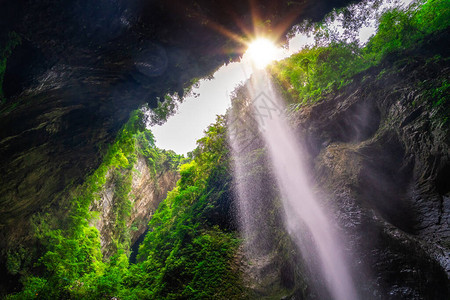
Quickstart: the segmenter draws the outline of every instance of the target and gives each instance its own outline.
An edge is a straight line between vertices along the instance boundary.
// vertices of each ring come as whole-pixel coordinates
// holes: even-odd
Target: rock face
[[[289,21],[294,23],[307,17],[317,20],[333,8],[345,5],[350,0],[322,1],[258,1],[252,5],[247,1],[199,0],[192,1],[100,0],[36,1],[18,0],[14,1],[2,1],[0,12],[0,48],[7,43],[9,33],[14,32],[21,38],[21,42],[8,58],[1,88],[5,97],[0,104],[0,241],[0,290],[11,288],[9,281],[13,276],[7,272],[5,264],[8,251],[19,245],[32,243],[30,219],[34,214],[66,210],[70,192],[82,184],[87,175],[100,165],[105,148],[114,141],[116,134],[129,117],[130,113],[147,102],[153,109],[164,95],[177,93],[180,97],[196,78],[208,76],[221,65],[238,57],[243,51],[242,43],[233,39],[233,35],[247,39],[246,30],[254,28],[252,14],[257,14],[267,27],[267,31],[276,30],[281,33],[289,30]]]
[[[144,158],[139,155],[136,167],[138,174],[133,177],[131,193],[134,197],[133,206],[129,222],[127,227],[132,228],[131,240],[131,244],[133,244],[137,241],[139,237],[143,235],[147,228],[147,224],[161,201],[165,199],[168,192],[174,188],[180,176],[178,170],[168,170],[162,171],[158,174],[154,175],[150,171]],[[137,228],[134,230],[133,225]]]
[[[130,196],[132,211],[126,223],[129,230],[130,237],[130,244],[132,245],[144,234],[147,229],[147,225],[160,202],[166,198],[168,191],[174,188],[176,183],[179,178],[179,174],[177,170],[169,169],[165,169],[154,175],[148,166],[146,160],[142,155],[138,155],[138,158],[133,169]],[[117,200],[115,196],[115,190],[118,189],[111,171],[107,176],[107,181],[102,192],[99,200],[92,204],[91,210],[100,212],[99,217],[93,222],[100,233],[102,251],[104,259],[108,259],[116,250],[114,243],[118,238],[119,233],[115,230],[115,224],[117,221],[115,208]]]
[[[337,216],[356,253],[354,266],[365,265],[371,274],[367,277],[357,273],[358,286],[370,292],[365,299],[447,299],[450,294],[450,227],[450,175],[450,128],[448,118],[450,111],[448,96],[429,92],[440,87],[450,75],[450,67],[445,50],[441,43],[448,38],[448,31],[433,37],[425,47],[389,57],[379,66],[370,69],[354,78],[354,82],[337,94],[329,97],[323,102],[300,111],[296,118],[296,124],[309,152],[311,164],[318,186],[327,191],[330,205],[337,207]],[[446,99],[438,105],[441,96]]]
[[[290,117],[298,136],[298,140],[304,148],[305,158],[318,200],[333,211],[337,226],[342,230],[356,288],[361,299],[448,299],[450,295],[450,205],[449,201],[450,191],[450,102],[444,88],[450,74],[450,66],[444,41],[448,39],[449,31],[437,33],[418,48],[388,56],[378,65],[355,76],[352,83],[338,91],[327,95],[321,102],[304,106]],[[245,176],[234,178],[239,182],[249,182],[244,197],[246,206],[253,208],[240,218],[255,227],[236,256],[233,266],[243,274],[243,282],[254,299],[331,299],[323,282],[304,260],[315,262],[314,257],[302,255],[286,231],[283,223],[284,215],[276,186],[276,182],[266,155],[262,138],[251,129],[257,127],[255,120],[246,120],[242,128],[244,145],[235,155]],[[245,115],[251,98],[245,86],[237,90],[229,124],[238,124],[234,118]]]
[[[168,93],[181,95],[192,83],[193,79],[209,75],[219,66],[239,56],[242,52],[242,43],[231,38],[232,34],[249,39],[242,27],[253,28],[251,14],[257,14],[262,21],[271,20],[272,27],[265,29],[285,32],[289,29],[286,20],[297,21],[307,17],[317,20],[333,8],[347,4],[349,0],[327,1],[259,1],[253,6],[245,1],[171,1],[118,0],[114,1],[83,0],[57,1],[49,0],[39,1],[19,0],[3,3],[0,12],[0,46],[7,40],[8,33],[14,31],[21,37],[22,43],[16,47],[8,59],[2,88],[7,99],[0,105],[0,171],[2,178],[0,185],[0,249],[3,256],[7,248],[15,244],[29,231],[28,220],[35,212],[45,212],[49,206],[58,206],[67,193],[68,187],[80,185],[87,174],[98,167],[101,161],[102,147],[112,142],[119,129],[129,119],[129,113],[147,102],[153,108]]]
[[[183,93],[193,79],[208,75],[219,66],[240,54],[241,44],[223,33],[228,31],[246,37],[235,18],[244,21],[244,27],[251,28],[251,8],[246,1],[182,1],[134,1],[124,0],[40,1],[18,0],[2,5],[0,12],[0,40],[10,31],[16,31],[23,39],[8,61],[3,88],[7,99],[0,107],[0,174],[0,274],[9,276],[0,282],[7,289],[10,282],[17,279],[8,274],[2,262],[9,246],[28,242],[30,216],[37,212],[64,209],[64,201],[70,189],[81,184],[88,173],[100,165],[103,147],[112,141],[132,110],[147,102],[153,108],[166,93]],[[300,135],[306,143],[317,183],[327,191],[329,201],[338,207],[337,216],[358,256],[354,265],[365,264],[372,274],[359,277],[361,289],[370,292],[367,299],[449,299],[449,248],[450,172],[448,95],[436,95],[431,90],[440,87],[449,76],[447,33],[432,39],[426,47],[398,57],[392,56],[385,63],[362,74],[337,95],[300,112],[296,121]],[[161,174],[148,185],[143,185],[150,176],[141,158],[136,167],[141,174],[133,178],[134,210],[128,225],[137,229],[130,238],[136,240],[155,206],[176,176],[170,173]],[[319,18],[332,8],[350,2],[345,1],[259,1],[255,7],[261,20],[272,19],[273,29],[291,19],[295,21],[307,17]],[[97,226],[103,234],[103,247],[111,242],[108,220],[114,200],[114,184],[106,185],[101,201],[97,205],[103,216]],[[435,97],[448,97],[440,105]],[[270,264],[262,261],[260,268]]]

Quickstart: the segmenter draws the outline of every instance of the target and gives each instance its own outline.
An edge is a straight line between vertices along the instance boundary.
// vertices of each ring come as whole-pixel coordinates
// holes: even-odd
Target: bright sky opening
[[[250,43],[245,55],[247,55],[256,68],[261,69],[265,68],[269,64],[282,54],[281,49],[277,48],[273,42],[268,39],[264,38],[259,38]]]
[[[248,79],[251,73],[251,69],[248,65],[238,62],[234,62],[222,67],[214,74],[213,80],[201,79],[198,86],[193,92],[201,94],[197,98],[193,97],[188,97],[179,106],[175,115],[170,117],[167,122],[160,126],[155,126],[151,128],[156,140],[156,145],[160,148],[173,150],[179,154],[185,154],[193,150],[196,146],[196,141],[202,137],[204,132],[209,125],[215,121],[217,115],[225,114],[226,110],[230,105],[230,94],[240,82],[243,82]]]
[[[261,69],[265,67],[274,60],[280,60],[289,56],[292,53],[286,49],[276,47],[272,42],[267,39],[257,39],[249,45],[249,48],[243,56],[240,62],[235,62],[222,66],[213,76],[212,80],[204,79],[200,80],[198,88],[194,88],[193,93],[201,95],[197,97],[188,97],[179,106],[175,115],[170,117],[164,125],[156,126],[151,128],[156,140],[156,145],[160,148],[174,151],[179,154],[186,154],[191,151],[196,147],[196,141],[202,137],[207,127],[215,121],[217,115],[223,115],[231,105],[230,94],[240,83],[244,83],[251,75],[254,69]]]
[[[203,137],[205,129],[215,121],[217,115],[223,115],[231,105],[230,94],[239,84],[245,82],[250,76],[254,69],[260,69],[264,68],[273,61],[280,60],[298,52],[305,47],[314,45],[314,37],[298,34],[289,40],[287,48],[276,47],[273,42],[266,38],[259,38],[250,43],[240,62],[235,62],[221,67],[213,76],[212,80],[200,79],[199,86],[192,91],[201,96],[195,97],[187,97],[179,106],[176,115],[169,117],[166,123],[150,128],[155,136],[157,147],[174,151],[179,154],[186,154],[195,149],[197,140]],[[376,32],[376,19],[369,21],[367,25],[361,28],[358,35],[362,45]],[[409,4],[413,0],[399,0],[392,2],[387,1],[379,7],[379,11],[390,7]],[[337,21],[332,25],[337,32],[343,32],[342,25]]]

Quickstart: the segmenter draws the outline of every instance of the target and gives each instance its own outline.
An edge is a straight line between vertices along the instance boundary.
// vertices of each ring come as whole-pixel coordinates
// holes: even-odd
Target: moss
[[[184,160],[182,156],[155,148],[151,133],[141,129],[141,117],[138,113],[131,116],[130,120],[120,132],[114,144],[110,146],[100,167],[88,177],[72,198],[69,209],[69,218],[58,223],[52,215],[35,215],[34,223],[36,235],[45,250],[38,263],[43,272],[38,276],[27,274],[22,277],[24,287],[21,293],[10,295],[9,299],[20,299],[24,297],[49,299],[58,298],[72,298],[95,299],[118,296],[123,299],[174,298],[214,298],[219,299],[242,298],[243,294],[238,273],[232,271],[230,263],[239,243],[235,233],[228,231],[216,217],[216,210],[223,211],[225,203],[229,200],[226,195],[230,180],[228,169],[228,151],[225,145],[225,135],[224,118],[219,118],[218,124],[211,126],[205,138],[199,140],[199,146],[194,152],[193,161],[180,167],[181,177],[177,187],[159,207],[149,225],[150,229],[140,250],[139,263],[129,266],[128,261],[131,228],[127,227],[132,205],[130,192],[134,165],[138,155],[145,155],[149,163],[152,158],[155,175],[162,170],[175,168]],[[91,220],[98,216],[98,212],[90,211],[91,204],[98,199],[107,180],[113,182],[115,191],[113,198],[113,217],[109,221],[113,226],[113,255],[106,261],[102,256],[98,230],[91,225]],[[10,272],[17,273],[23,271],[23,259],[20,252],[10,254]]]
[[[432,115],[434,120],[440,123],[442,127],[449,123],[450,108],[449,101],[450,83],[448,79],[446,74],[440,74],[439,77],[431,80],[426,80],[419,82],[418,87],[421,91],[421,97],[412,105],[417,105],[420,103],[429,103],[434,111]],[[433,58],[433,64],[437,65],[441,64],[445,64],[444,60]]]
[[[360,47],[354,43],[338,42],[333,41],[327,47],[319,47],[307,48],[288,58],[273,65],[269,70],[279,86],[283,87],[293,101],[291,108],[296,110],[303,106],[323,100],[327,94],[335,92],[352,82],[354,76],[372,66],[378,65],[381,61],[389,56],[394,58],[395,67],[399,69],[412,63],[412,58],[408,57],[398,60],[398,53],[419,47],[425,42],[427,37],[433,34],[446,29],[450,24],[450,10],[448,6],[448,0],[429,0],[420,2],[405,10],[394,9],[384,13],[380,19],[377,33],[369,41],[365,47]],[[377,77],[378,81],[384,77],[386,70],[382,70]],[[445,85],[441,90],[436,89],[436,93],[443,93],[448,89]]]
[[[129,121],[121,130],[114,144],[109,147],[101,165],[91,174],[87,177],[83,185],[74,192],[68,208],[68,217],[59,219],[50,214],[38,214],[33,217],[33,225],[36,237],[45,250],[39,259],[37,265],[45,271],[38,277],[29,274],[30,269],[24,261],[22,252],[18,251],[9,254],[9,271],[13,274],[20,272],[24,274],[22,280],[24,287],[22,292],[9,298],[16,298],[20,299],[29,295],[38,295],[44,299],[81,297],[95,299],[99,298],[104,284],[108,285],[113,293],[118,284],[118,276],[127,270],[122,263],[118,266],[114,265],[118,261],[127,261],[127,252],[130,245],[129,230],[126,225],[131,211],[130,191],[133,167],[136,161],[139,145],[137,137],[145,131],[142,121],[142,112],[135,112],[131,116]],[[98,217],[98,212],[90,211],[91,204],[100,197],[100,193],[104,186],[111,170],[116,187],[113,208],[115,219],[110,221],[114,224],[115,247],[113,257],[104,263],[101,251],[99,233],[97,229],[90,225],[93,218]],[[117,272],[116,277],[108,279],[108,272],[111,268]]]
[[[223,209],[229,199],[225,196],[231,180],[228,169],[228,154],[223,117],[217,123],[209,127],[205,137],[198,141],[199,146],[194,152],[194,160],[180,167],[181,178],[176,187],[160,205],[149,224],[149,231],[139,250],[138,263],[126,280],[128,284],[121,297],[132,298],[133,292],[139,289],[141,298],[172,299],[178,298],[201,299],[234,299],[244,297],[238,273],[232,271],[230,263],[239,243],[234,233],[227,231],[216,217],[215,211]]]

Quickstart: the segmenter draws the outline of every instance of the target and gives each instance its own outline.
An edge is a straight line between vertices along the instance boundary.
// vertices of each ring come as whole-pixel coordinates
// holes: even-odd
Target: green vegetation
[[[34,225],[36,238],[45,250],[33,268],[39,276],[31,275],[28,269],[20,270],[23,253],[19,251],[8,256],[8,265],[13,274],[21,273],[24,287],[21,293],[9,296],[10,299],[27,299],[38,298],[49,299],[81,297],[85,298],[98,299],[108,295],[114,295],[118,288],[120,281],[127,269],[130,243],[129,230],[126,224],[131,211],[130,190],[133,167],[140,152],[147,160],[155,162],[154,175],[165,167],[176,168],[184,158],[169,151],[160,150],[155,147],[153,135],[144,128],[142,112],[136,112],[131,117],[129,121],[121,130],[114,144],[110,146],[100,167],[86,179],[85,184],[75,192],[70,204],[68,217],[56,220],[51,214],[34,216]],[[108,261],[102,257],[98,230],[90,224],[99,213],[90,210],[91,205],[100,198],[100,193],[108,178],[110,172],[115,185],[114,204],[115,219],[110,221],[114,224],[113,233],[115,249],[112,249],[114,254]]]
[[[443,76],[439,77],[431,83],[427,81],[422,82],[417,86],[422,89],[424,99],[433,99],[432,105],[435,111],[433,114],[433,118],[444,126],[448,126],[449,119],[450,113],[449,97],[450,91],[450,83],[447,77]]]
[[[177,154],[171,150],[158,149],[155,145],[154,137],[151,131],[146,130],[135,135],[136,141],[138,144],[137,150],[146,160],[148,165],[151,169],[154,176],[158,173],[163,170],[172,169],[176,169],[180,165],[188,161],[189,160],[182,155]]]
[[[227,299],[239,297],[242,293],[237,274],[230,269],[230,262],[239,243],[234,233],[227,230],[229,224],[227,220],[230,206],[230,193],[229,188],[231,180],[228,169],[229,159],[228,149],[226,143],[224,118],[219,117],[216,123],[208,128],[206,136],[198,141],[198,146],[194,153],[194,160],[180,168],[181,177],[176,187],[161,204],[149,224],[150,229],[139,250],[138,263],[130,268],[130,273],[124,281],[127,288],[120,297],[126,299],[175,299],[179,298],[192,299]]]
[[[415,5],[411,6],[408,10],[393,9],[383,14],[380,19],[377,33],[369,42],[364,50],[364,55],[370,60],[377,63],[389,53],[408,49],[416,47],[421,44],[426,36],[434,32],[446,29],[450,24],[450,0],[428,0],[426,1],[420,1]]]
[[[380,18],[377,32],[363,48],[354,43],[349,43],[330,38],[328,46],[322,47],[317,46],[310,49],[306,49],[274,65],[270,70],[276,80],[289,94],[289,98],[294,100],[293,107],[297,108],[308,103],[313,103],[323,99],[324,95],[341,88],[351,82],[354,75],[377,64],[390,53],[411,49],[420,45],[430,34],[446,29],[450,24],[450,5],[449,0],[430,0],[426,1],[420,1],[406,10],[396,9],[385,12]]]
[[[116,141],[109,149],[100,167],[91,175],[87,179],[85,183],[71,200],[68,218],[60,221],[60,224],[54,224],[55,220],[51,215],[37,215],[34,220],[36,237],[45,249],[44,253],[38,261],[36,265],[42,269],[42,275],[38,277],[25,275],[23,278],[24,290],[17,295],[11,296],[11,299],[33,298],[31,296],[48,299],[63,298],[70,298],[83,295],[87,293],[92,293],[92,287],[98,285],[104,281],[103,274],[110,274],[111,268],[122,269],[128,261],[123,248],[128,248],[122,234],[117,244],[118,251],[109,264],[103,263],[100,247],[99,231],[89,223],[96,214],[90,210],[91,204],[99,197],[99,193],[106,182],[107,172],[112,169],[117,175],[123,170],[129,170],[136,159],[134,135],[144,128],[139,114],[135,113],[121,131]],[[122,194],[117,211],[117,227],[123,227],[123,223],[129,212],[129,200],[123,195],[127,192],[119,188],[118,192]],[[94,296],[99,294],[93,293]]]
[[[67,217],[58,217],[48,214],[35,215],[33,224],[40,251],[34,267],[23,248],[8,254],[8,271],[22,276],[23,289],[20,293],[9,295],[7,299],[109,299],[115,297],[122,299],[233,299],[248,297],[239,278],[239,271],[232,268],[232,262],[240,243],[233,228],[231,213],[231,192],[230,157],[226,139],[226,123],[224,117],[218,117],[217,122],[209,127],[189,160],[172,152],[156,148],[153,135],[144,128],[142,113],[135,113],[121,130],[114,144],[109,147],[99,168],[89,175],[83,185],[72,194]],[[387,12],[381,18],[378,32],[363,48],[357,44],[334,40],[326,46],[307,49],[271,67],[272,76],[293,101],[294,107],[318,101],[327,94],[348,85],[356,74],[379,63],[382,59],[396,51],[404,51],[420,45],[429,34],[448,28],[450,17],[449,0],[429,0],[404,11],[398,9]],[[130,252],[130,231],[138,229],[136,224],[126,225],[132,209],[131,180],[138,155],[143,155],[154,177],[164,170],[179,169],[181,177],[175,188],[160,205],[149,224],[149,231],[140,247],[136,264],[130,264],[128,260]],[[107,259],[102,255],[98,230],[92,224],[99,213],[90,209],[97,200],[108,179],[115,183],[113,219],[109,220],[113,226],[113,255]],[[448,105],[448,79],[430,89],[426,82],[422,90],[435,100],[434,107]],[[172,99],[167,99],[155,112],[153,123],[160,122],[173,112],[176,104]],[[7,57],[15,42],[11,42],[0,61],[0,84]],[[272,210],[266,212],[272,223],[280,219]],[[283,254],[282,262],[290,259],[288,254]],[[252,159],[261,160],[262,154]]]
[[[228,169],[229,158],[226,144],[224,118],[219,118],[216,124],[210,126],[205,137],[199,140],[192,161],[180,167],[181,178],[176,187],[160,206],[149,224],[150,229],[140,249],[137,264],[129,265],[130,233],[131,228],[127,228],[127,221],[131,211],[130,191],[133,166],[139,153],[145,157],[155,174],[164,168],[176,168],[185,158],[170,151],[159,150],[155,147],[153,135],[143,128],[141,113],[135,113],[121,131],[115,142],[109,149],[101,165],[86,181],[71,201],[68,218],[57,221],[50,215],[36,215],[34,221],[36,237],[44,250],[33,270],[20,270],[24,252],[11,253],[9,261],[10,272],[22,274],[23,291],[7,299],[72,299],[76,298],[91,299],[118,297],[125,299],[219,298],[226,299],[239,297],[242,293],[237,273],[231,271],[230,262],[239,243],[233,232],[229,230],[230,223],[227,215],[231,205],[229,188],[231,180]],[[106,259],[102,256],[98,230],[90,224],[98,213],[90,210],[91,204],[97,199],[109,175],[115,184],[114,204],[115,220],[108,220],[114,224],[113,233],[114,241],[112,258]]]
[[[282,85],[282,89],[286,91],[290,94],[290,98],[301,105],[311,102],[315,102],[321,99],[325,93],[342,87],[351,82],[351,78],[357,73],[365,69],[369,66],[366,61],[362,56],[362,50],[356,44],[334,43],[327,47],[317,47],[310,49],[304,49],[299,53],[288,58],[274,65],[270,70],[277,82]]]
[[[194,92],[194,89],[198,87],[199,78],[194,78],[184,87],[178,87],[179,90],[175,93],[167,94],[163,96],[159,96],[155,97],[157,105],[151,109],[147,105],[148,120],[151,125],[159,124],[160,125],[164,123],[168,118],[176,113],[179,104],[187,97],[193,96],[194,97],[198,97],[198,93]]]

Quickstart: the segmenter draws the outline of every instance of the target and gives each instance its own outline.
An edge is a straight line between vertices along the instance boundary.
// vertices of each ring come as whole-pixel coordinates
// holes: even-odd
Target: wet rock
[[[263,20],[271,20],[272,27],[285,22],[287,15],[294,15],[293,22],[308,17],[317,20],[333,8],[345,5],[349,0],[335,1],[329,5],[326,1],[307,1],[294,5],[289,1],[259,1],[255,7],[241,1],[157,1],[129,0],[99,1],[95,0],[41,1],[18,0],[3,3],[0,12],[0,45],[8,38],[8,33],[14,31],[21,37],[22,42],[8,59],[3,88],[7,97],[0,107],[0,170],[2,177],[0,184],[0,249],[7,249],[15,241],[9,241],[18,224],[27,229],[26,221],[33,213],[46,211],[49,206],[57,206],[70,185],[74,187],[81,183],[88,174],[99,166],[104,147],[112,142],[121,126],[128,120],[130,112],[146,103],[155,108],[159,97],[177,92],[182,95],[193,79],[207,76],[219,67],[242,54],[242,44],[223,34],[221,28],[248,39],[240,25],[252,28],[252,9],[258,9]],[[235,17],[240,18],[245,23],[237,24]]]
[[[127,227],[130,233],[130,245],[133,245],[148,229],[147,225],[160,202],[166,198],[168,192],[174,188],[179,176],[177,170],[165,169],[155,174],[151,171],[143,155],[139,155],[133,168],[132,175],[131,190],[129,196],[132,203],[132,208],[131,213],[127,221]],[[104,259],[108,259],[116,251],[115,242],[120,237],[115,227],[116,217],[116,203],[115,192],[117,188],[112,171],[107,173],[107,179],[99,199],[92,203],[91,210],[99,212],[99,217],[93,223],[100,233],[101,247]]]
[[[435,64],[425,61],[436,53],[427,47],[408,54],[408,63],[399,68],[388,59],[381,66],[369,69],[362,75],[366,77],[363,85],[358,79],[340,92],[298,114],[296,124],[301,135],[308,144],[309,155],[314,161],[313,167],[317,184],[328,191],[327,200],[339,209],[336,213],[340,225],[349,237],[349,243],[360,260],[353,262],[354,268],[366,270],[356,275],[361,294],[367,299],[447,299],[450,293],[449,202],[450,179],[449,172],[450,149],[449,145],[450,129],[445,117],[449,110],[448,105],[436,106],[426,90],[450,75],[449,64],[443,60]],[[377,74],[384,69],[388,71],[381,77]],[[440,67],[441,73],[435,73]]]

